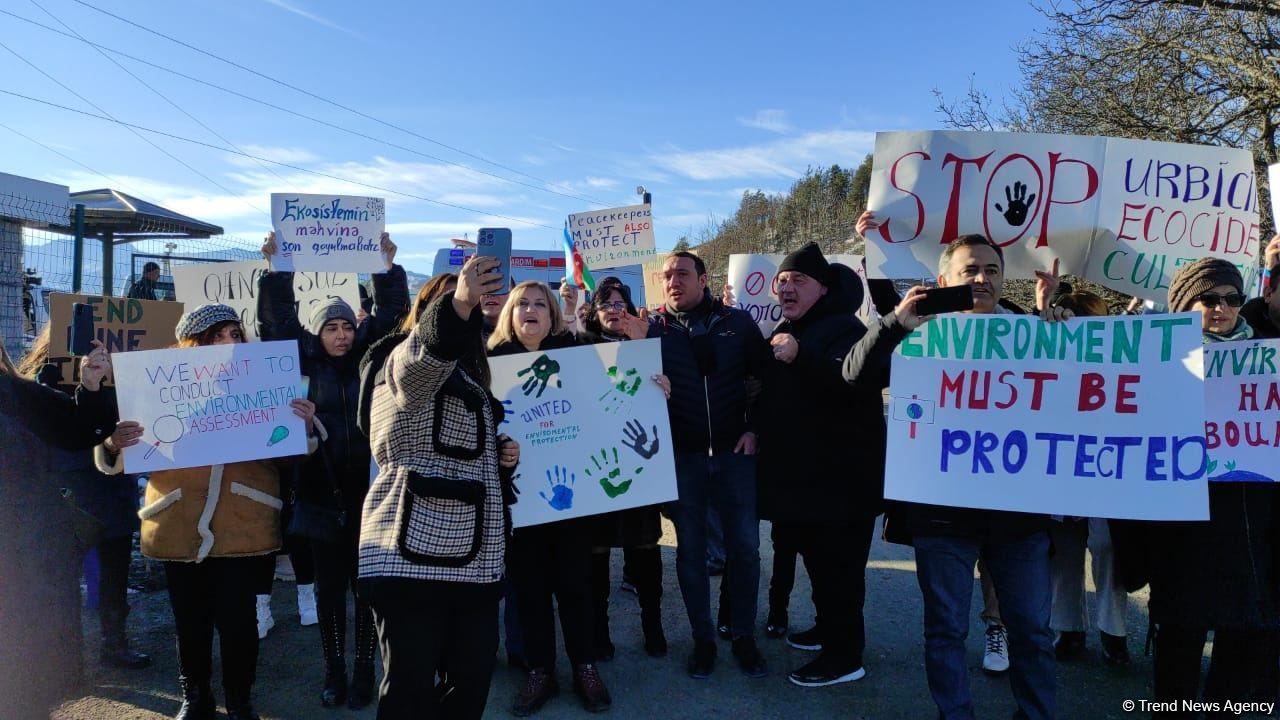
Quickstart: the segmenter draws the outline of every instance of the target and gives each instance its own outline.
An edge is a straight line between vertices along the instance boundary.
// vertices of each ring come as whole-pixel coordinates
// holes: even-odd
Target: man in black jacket
[[[160,275],[160,267],[157,263],[149,261],[144,266],[141,278],[133,283],[127,293],[127,298],[134,299],[155,300],[159,299],[156,294],[157,285]]]
[[[1009,638],[1011,686],[1021,719],[1046,720],[1055,713],[1055,663],[1050,616],[1050,581],[1048,519],[1040,515],[903,503],[901,514],[890,510],[890,523],[901,523],[915,550],[917,578],[923,594],[927,679],[942,719],[974,718],[974,709],[967,676],[965,641],[968,633],[974,566],[980,552],[990,571]],[[880,390],[888,385],[890,358],[897,345],[924,320],[913,309],[926,293],[922,287],[912,288],[894,312],[877,322],[855,346],[844,363],[844,378],[858,390]],[[940,286],[970,285],[973,289],[975,313],[998,313],[1004,269],[1002,251],[982,235],[965,235],[951,242],[940,259],[938,282]],[[865,216],[859,220],[859,231],[874,226],[874,218]]]
[[[769,348],[749,313],[725,306],[709,294],[704,262],[691,252],[676,252],[665,260],[663,271],[666,305],[652,319],[648,337],[661,337],[663,369],[672,386],[669,408],[679,497],[669,508],[677,531],[677,571],[696,646],[688,666],[689,676],[700,679],[710,676],[716,657],[715,632],[710,609],[710,590],[706,559],[708,506],[717,507],[723,524],[732,610],[733,652],[743,672],[754,678],[766,675],[765,663],[753,641],[759,581],[758,519],[756,501],[756,438],[748,421],[747,377],[762,375],[771,361]]]
[[[788,676],[796,685],[816,687],[858,680],[865,675],[862,662],[865,639],[862,612],[865,595],[864,571],[882,498],[885,425],[881,395],[878,390],[858,391],[843,380],[842,362],[867,329],[854,315],[862,300],[862,285],[851,268],[829,264],[816,244],[811,243],[784,258],[773,281],[784,319],[770,337],[775,365],[763,387],[760,403],[760,515],[773,521],[774,539],[796,548],[803,557],[812,585],[819,627],[796,636],[813,636],[822,654]]]

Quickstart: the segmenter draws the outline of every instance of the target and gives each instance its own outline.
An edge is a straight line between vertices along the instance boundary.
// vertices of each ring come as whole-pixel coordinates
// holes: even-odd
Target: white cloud
[[[265,160],[296,165],[313,163],[319,160],[318,156],[304,148],[266,146],[250,144],[242,144],[238,146],[245,153],[259,157]],[[259,161],[239,155],[228,155],[228,162],[238,167],[261,167]]]
[[[618,181],[614,179],[587,176],[586,183],[590,188],[611,188],[618,185]]]
[[[281,0],[264,0],[269,4],[275,6],[288,12],[323,26],[363,39],[363,36],[350,28],[311,12],[292,3]]]
[[[779,177],[793,178],[800,177],[808,166],[825,166],[832,163],[856,165],[874,146],[874,133],[862,131],[830,130],[809,133],[760,145],[711,150],[691,151],[677,150],[654,156],[653,160],[661,166],[693,180],[710,180]]]
[[[792,129],[787,119],[787,111],[779,109],[762,109],[756,111],[755,115],[749,118],[741,117],[737,118],[738,123],[746,127],[759,129],[780,134],[787,134]]]

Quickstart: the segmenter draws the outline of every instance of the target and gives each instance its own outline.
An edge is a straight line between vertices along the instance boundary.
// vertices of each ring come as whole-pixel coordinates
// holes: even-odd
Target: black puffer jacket
[[[1259,297],[1249,301],[1240,309],[1240,314],[1252,329],[1254,338],[1275,338],[1280,337],[1280,328],[1270,316],[1268,306],[1264,298]]]
[[[758,505],[762,518],[793,523],[846,523],[857,515],[878,515],[883,499],[883,470],[886,428],[880,391],[873,388],[855,388],[844,381],[841,368],[851,348],[867,332],[865,327],[853,314],[863,298],[859,281],[853,271],[836,264],[836,272],[851,275],[852,283],[833,283],[833,288],[798,321],[781,321],[772,335],[789,334],[796,338],[800,352],[790,364],[773,360],[773,369],[765,381],[758,408],[760,493]]]
[[[661,338],[663,372],[671,381],[672,391],[668,402],[674,453],[681,454],[731,451],[742,435],[750,429],[746,383],[748,376],[762,379],[773,363],[772,354],[757,325],[745,311],[726,307],[707,292],[698,310],[683,317],[664,308],[652,316],[648,338]]]
[[[333,495],[326,473],[332,472],[344,497],[346,509],[359,508],[369,484],[370,450],[369,441],[356,424],[360,387],[358,362],[371,344],[394,328],[408,310],[408,290],[406,276],[402,267],[395,265],[389,272],[373,274],[374,310],[357,329],[356,341],[345,356],[334,358],[325,352],[319,338],[308,332],[299,322],[292,273],[271,272],[260,275],[258,293],[258,333],[262,340],[298,340],[302,374],[310,379],[308,398],[316,404],[316,416],[325,429],[328,437],[300,469],[294,490],[298,497],[315,502],[331,502]]]

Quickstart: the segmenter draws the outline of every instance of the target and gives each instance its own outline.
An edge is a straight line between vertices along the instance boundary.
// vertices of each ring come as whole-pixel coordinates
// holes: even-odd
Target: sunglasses
[[[1194,298],[1207,308],[1214,308],[1218,307],[1223,303],[1232,308],[1239,308],[1246,302],[1246,297],[1240,293],[1230,293],[1223,295],[1211,292],[1207,292],[1199,295]]]

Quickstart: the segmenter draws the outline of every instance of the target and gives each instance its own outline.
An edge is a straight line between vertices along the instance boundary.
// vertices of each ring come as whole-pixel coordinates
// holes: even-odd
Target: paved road
[[[664,548],[667,593],[664,614],[672,651],[666,659],[650,659],[642,650],[638,606],[631,594],[614,593],[611,610],[618,657],[601,668],[615,702],[610,716],[617,718],[797,718],[928,718],[936,715],[926,685],[923,664],[920,598],[910,549],[876,541],[868,571],[866,678],[859,682],[825,689],[803,689],[786,682],[785,673],[807,661],[811,654],[788,648],[783,641],[760,639],[772,673],[765,679],[751,680],[738,673],[723,642],[720,662],[711,680],[693,681],[684,674],[684,660],[692,647],[674,573],[674,548]],[[90,659],[90,677],[82,698],[65,704],[53,715],[60,720],[156,720],[172,716],[178,705],[171,617],[164,592],[137,595],[131,625],[137,646],[154,655],[154,667],[142,672],[103,671]],[[273,608],[278,625],[262,646],[255,697],[259,711],[269,720],[313,718],[373,718],[372,708],[358,713],[320,708],[318,698],[322,669],[317,629],[298,627],[292,584],[277,583]],[[1059,666],[1058,688],[1060,717],[1097,719],[1141,716],[1122,711],[1122,699],[1150,698],[1151,659],[1141,656],[1146,627],[1145,596],[1132,596],[1129,609],[1130,649],[1136,664],[1125,672],[1110,671],[1101,664],[1095,635],[1090,637],[1090,659]],[[1006,678],[990,678],[981,673],[981,629],[977,614],[980,598],[976,592],[968,659],[979,718],[1008,718],[1014,710]],[[500,663],[495,675],[487,717],[504,718],[521,675]],[[805,627],[814,618],[807,579],[800,571],[791,611],[794,624]],[[545,707],[539,718],[583,717],[584,711],[568,691]],[[772,556],[766,523],[762,529],[761,552],[767,581]],[[86,612],[85,631],[91,653],[96,652],[96,619]],[[567,690],[570,680],[566,662],[562,658],[561,684]],[[620,574],[620,553],[615,553],[615,575]],[[765,609],[762,583],[761,622]]]

